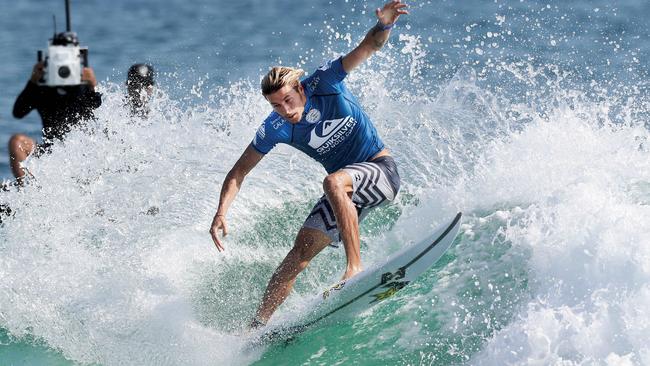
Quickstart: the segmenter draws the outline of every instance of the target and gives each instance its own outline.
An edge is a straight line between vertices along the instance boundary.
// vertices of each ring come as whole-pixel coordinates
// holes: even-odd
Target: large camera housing
[[[47,54],[44,60],[42,58],[42,51],[38,51],[39,61],[44,61],[45,67],[45,72],[41,84],[49,86],[74,86],[83,84],[81,80],[84,65],[87,66],[87,48],[80,48],[76,34],[72,32],[64,32],[58,34],[51,40],[47,50]]]

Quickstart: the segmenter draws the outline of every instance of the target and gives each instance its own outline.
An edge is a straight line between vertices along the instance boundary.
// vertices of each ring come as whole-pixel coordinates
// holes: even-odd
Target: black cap
[[[155,74],[153,66],[146,64],[133,64],[129,69],[127,77],[127,85],[132,86],[151,86],[155,84],[154,78]]]
[[[64,46],[71,45],[78,46],[79,42],[76,33],[72,32],[61,32],[63,33],[56,34],[52,40],[51,38],[51,44],[53,45],[57,45]]]

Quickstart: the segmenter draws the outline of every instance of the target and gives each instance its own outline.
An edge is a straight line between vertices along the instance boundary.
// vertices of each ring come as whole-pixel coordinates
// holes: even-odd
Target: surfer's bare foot
[[[346,280],[353,277],[354,276],[362,271],[364,269],[360,266],[358,267],[352,268],[348,268],[345,273],[341,279],[342,280]]]

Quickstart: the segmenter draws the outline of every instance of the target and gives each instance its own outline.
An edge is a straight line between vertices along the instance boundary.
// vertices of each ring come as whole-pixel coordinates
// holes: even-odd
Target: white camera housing
[[[70,44],[71,45],[48,45],[48,53],[45,60],[46,64],[45,73],[44,77],[46,85],[51,86],[72,86],[81,84],[82,68],[82,56],[79,46]]]

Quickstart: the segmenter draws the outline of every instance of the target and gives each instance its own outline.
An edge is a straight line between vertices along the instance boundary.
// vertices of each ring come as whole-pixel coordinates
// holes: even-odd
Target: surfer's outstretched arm
[[[350,72],[370,57],[375,52],[381,49],[389,38],[390,30],[401,15],[409,13],[406,9],[407,5],[398,0],[392,0],[384,5],[381,9],[377,8],[375,12],[378,20],[377,24],[368,32],[362,42],[353,50],[345,56],[342,61],[343,67],[346,72]]]
[[[229,207],[236,196],[246,175],[257,165],[264,155],[258,152],[250,145],[249,145],[235,164],[226,176],[222,185],[218,209],[213,219],[210,230],[211,235],[215,245],[219,251],[226,250],[218,236],[218,231],[222,229],[223,236],[227,236],[227,225],[225,216]]]

